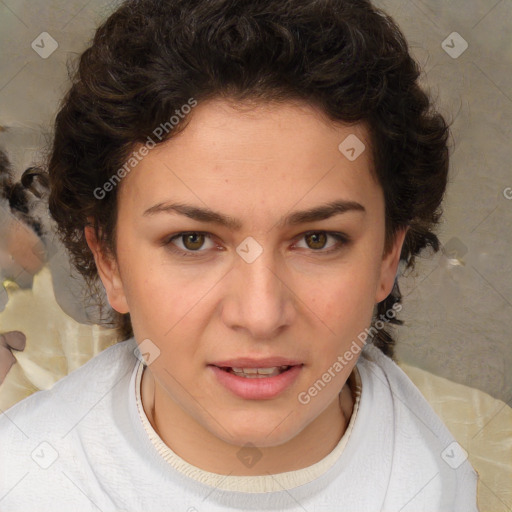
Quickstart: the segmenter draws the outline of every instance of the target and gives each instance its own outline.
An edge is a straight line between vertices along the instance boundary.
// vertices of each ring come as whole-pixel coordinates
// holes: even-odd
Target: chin
[[[250,444],[260,447],[271,447],[281,445],[289,441],[299,434],[302,429],[299,430],[295,415],[291,414],[289,416],[280,414],[276,418],[267,416],[265,417],[260,416],[259,420],[255,420],[254,416],[241,420],[229,419],[224,423],[229,434],[224,430],[215,425],[215,435],[227,443],[237,446],[243,446]],[[288,421],[295,417],[295,421]]]

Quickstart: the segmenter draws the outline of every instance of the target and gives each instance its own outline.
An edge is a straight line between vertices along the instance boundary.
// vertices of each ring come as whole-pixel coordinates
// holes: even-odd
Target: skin
[[[183,459],[199,468],[219,474],[258,475],[296,470],[315,464],[331,452],[345,432],[354,403],[346,381],[357,361],[356,356],[306,406],[298,401],[298,394],[308,389],[343,354],[371,322],[374,306],[391,292],[406,231],[399,231],[389,252],[384,253],[384,200],[382,190],[372,174],[368,132],[363,124],[347,126],[326,120],[316,108],[302,103],[256,104],[250,109],[235,108],[226,100],[214,99],[194,107],[185,130],[167,142],[156,146],[121,182],[118,191],[117,259],[100,248],[90,227],[85,233],[111,306],[120,313],[130,313],[137,343],[149,338],[161,353],[143,372],[142,401],[147,416],[162,440]],[[242,399],[221,386],[207,364],[238,356],[266,357],[275,355],[300,359],[304,365],[295,384],[271,400]],[[208,208],[238,219],[243,227],[238,230],[168,212],[144,216],[144,210],[162,202],[180,202]],[[293,226],[281,226],[277,222],[292,211],[309,209],[339,199],[361,203],[366,212],[353,210],[324,219]],[[367,148],[355,161],[349,161],[337,147],[349,134],[355,134]],[[235,250],[248,237],[254,238],[264,250],[250,265]],[[247,442],[256,446],[262,458],[249,469],[236,455]],[[161,244],[181,232],[194,231],[210,233],[212,238],[177,237],[167,246]],[[343,245],[330,236],[321,237],[327,231],[346,233],[351,241]],[[173,254],[170,247],[187,252],[193,256]],[[304,236],[314,230],[320,238]]]
[[[45,255],[44,244],[33,230],[22,222],[11,215],[7,215],[0,210],[0,217],[5,215],[5,220],[0,231],[1,236],[0,249],[0,268],[6,269],[5,272],[13,275],[20,274],[23,270],[34,276],[43,267],[45,260]]]

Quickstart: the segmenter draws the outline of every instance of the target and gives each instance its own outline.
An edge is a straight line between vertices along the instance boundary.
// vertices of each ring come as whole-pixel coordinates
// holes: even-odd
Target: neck
[[[352,413],[354,402],[348,381],[344,386],[338,399],[334,400],[319,416],[291,440],[278,446],[253,448],[261,459],[252,467],[246,467],[239,458],[242,447],[227,443],[204,428],[182,410],[156,382],[147,366],[143,372],[141,386],[141,400],[146,415],[153,428],[168,447],[188,463],[207,471],[219,474],[238,476],[253,476],[280,473],[302,469],[318,462],[328,455],[336,446],[345,432]]]

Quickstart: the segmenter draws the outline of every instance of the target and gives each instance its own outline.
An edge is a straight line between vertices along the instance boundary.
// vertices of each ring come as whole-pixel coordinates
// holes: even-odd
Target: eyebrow
[[[181,203],[159,203],[144,211],[143,216],[151,216],[160,213],[176,213],[201,222],[215,223],[236,231],[242,229],[242,223],[238,220],[234,218],[209,209]],[[305,223],[323,220],[327,219],[333,216],[352,211],[356,211],[366,213],[365,207],[356,201],[338,200],[306,210],[300,211],[296,211],[280,219],[277,224],[281,227],[288,226],[293,226]]]

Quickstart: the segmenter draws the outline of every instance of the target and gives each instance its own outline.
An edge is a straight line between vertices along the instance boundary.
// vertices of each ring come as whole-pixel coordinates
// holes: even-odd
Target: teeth
[[[234,367],[230,369],[230,373],[234,373],[235,375],[247,378],[261,378],[277,376],[289,367],[285,365],[284,366],[265,368],[236,368]]]
[[[232,368],[234,372],[251,374],[255,374],[258,373],[258,369],[256,368],[234,368],[234,367]]]

